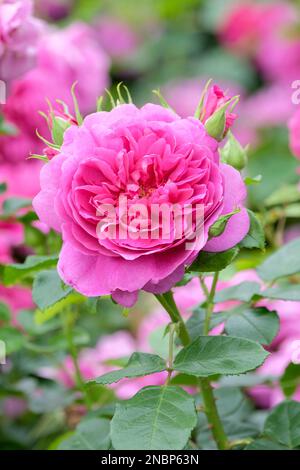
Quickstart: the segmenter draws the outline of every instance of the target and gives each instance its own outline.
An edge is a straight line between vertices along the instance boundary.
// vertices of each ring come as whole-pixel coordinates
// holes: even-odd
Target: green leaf
[[[163,359],[156,355],[144,353],[140,353],[134,352],[130,358],[127,364],[123,369],[115,371],[105,374],[88,382],[91,382],[104,385],[113,383],[118,381],[124,378],[130,378],[143,376],[152,374],[158,372],[160,372],[166,369],[166,364]]]
[[[58,313],[62,311],[65,306],[74,303],[79,303],[85,301],[85,297],[75,291],[69,286],[65,285],[59,276],[56,270],[50,270],[39,273],[35,278],[33,284],[32,296],[40,311],[37,312],[36,317],[37,322],[41,324],[54,316]]]
[[[274,450],[289,450],[288,447],[283,446],[273,441],[263,438],[255,440],[248,445],[244,450],[253,450],[258,451],[263,450],[267,451]]]
[[[82,421],[77,427],[74,433],[69,437],[61,442],[58,447],[58,450],[106,450],[110,448],[110,422],[108,419],[100,418],[89,418]]]
[[[272,410],[265,423],[264,434],[271,439],[292,449],[300,445],[300,403],[293,401],[285,401]]]
[[[262,279],[266,281],[274,281],[281,277],[288,276],[295,274],[300,272],[300,238],[297,238],[288,243],[283,246],[277,251],[272,254],[257,268],[257,272]]]
[[[266,298],[275,299],[287,300],[294,301],[300,301],[300,286],[298,285],[292,284],[294,285],[284,285],[271,288],[265,290],[261,292],[261,295]]]
[[[254,177],[253,177],[246,176],[244,179],[244,183],[248,186],[255,184],[257,184],[261,183],[262,179],[262,175],[259,174]]]
[[[0,183],[0,194],[2,194],[6,192],[7,188],[7,184],[4,182],[2,183]]]
[[[53,256],[28,256],[23,264],[15,264],[5,265],[3,271],[3,280],[5,285],[12,285],[17,283],[29,276],[31,276],[36,272],[56,266],[57,262],[57,257]]]
[[[260,366],[269,354],[257,343],[247,339],[225,336],[200,336],[189,345],[180,351],[176,357],[174,363],[174,369],[179,372],[192,375],[199,377],[206,377],[217,374],[230,375],[234,375],[241,374],[254,369]]]
[[[228,334],[234,336],[246,338],[260,343],[266,345],[270,344],[278,332],[279,328],[279,317],[275,311],[270,311],[263,307],[252,308],[244,305],[231,311],[232,312],[227,321],[225,327]]]
[[[0,302],[0,321],[1,323],[5,322],[5,323],[9,321],[10,319],[10,311],[7,305],[2,302]]]
[[[24,334],[18,330],[12,327],[4,327],[0,328],[0,340],[4,342],[5,344],[6,354],[10,354],[15,352],[21,349],[24,345],[26,340]]]
[[[285,371],[280,380],[280,385],[282,389],[284,394],[287,398],[291,398],[300,384],[300,365],[298,364],[290,363],[285,370]]]
[[[224,233],[226,227],[228,222],[231,218],[234,215],[240,212],[240,209],[236,209],[236,210],[224,215],[220,216],[216,222],[209,228],[209,238],[217,237]]]
[[[33,312],[29,310],[23,310],[18,313],[18,322],[22,327],[27,334],[31,336],[35,336],[44,335],[44,334],[57,329],[61,329],[61,319],[54,319],[50,321],[45,324],[40,325],[35,322],[35,318]]]
[[[283,204],[286,205],[300,200],[300,192],[298,188],[298,185],[294,184],[290,184],[288,185],[286,184],[275,191],[266,199],[265,203],[266,207]]]
[[[199,307],[194,310],[192,316],[187,320],[186,325],[192,340],[204,334],[204,330],[205,316],[206,312],[204,308]],[[227,314],[219,312],[213,314],[211,318],[210,324],[211,328],[213,328],[218,325],[224,322],[227,318]]]
[[[75,394],[70,390],[68,390],[61,385],[51,382],[45,382],[45,384],[36,384],[35,390],[27,391],[25,392],[27,396],[29,410],[37,414],[41,414],[50,413],[59,410],[63,410],[72,403],[74,402],[75,398]],[[38,387],[38,393],[35,393],[35,391]]]
[[[134,397],[127,401],[117,404],[116,411],[111,423],[111,434],[113,447],[117,450],[180,450],[184,448],[192,431],[196,424],[196,414],[193,397],[178,387],[174,386],[164,386],[160,387],[152,386],[143,388]]]
[[[217,292],[215,296],[215,303],[228,301],[229,300],[237,300],[245,302],[251,301],[254,296],[260,294],[260,287],[259,283],[255,282],[245,281],[235,286],[229,287]]]
[[[239,247],[244,248],[250,249],[257,248],[263,250],[265,246],[265,239],[264,230],[260,220],[258,218],[251,210],[247,209],[250,221],[250,227],[248,232],[244,239],[239,243]]]
[[[285,218],[296,218],[300,217],[300,203],[294,203],[296,204],[291,204],[283,208]]]
[[[229,250],[222,252],[215,253],[211,252],[200,251],[199,255],[189,268],[188,270],[192,272],[213,272],[220,271],[224,269],[235,259],[238,254],[239,250],[237,247],[234,247]]]
[[[30,207],[32,202],[31,199],[20,198],[12,197],[13,198],[6,199],[3,203],[3,210],[2,215],[6,217],[12,215],[13,215],[19,210],[28,207]]]

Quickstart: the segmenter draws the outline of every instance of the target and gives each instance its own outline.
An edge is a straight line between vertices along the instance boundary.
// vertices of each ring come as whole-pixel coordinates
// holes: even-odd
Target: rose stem
[[[224,450],[228,448],[228,440],[218,413],[212,387],[208,378],[199,378],[199,382],[205,407],[204,411],[211,426],[211,430],[219,450]],[[165,309],[174,323],[178,322],[180,327],[178,335],[184,347],[191,343],[191,339],[189,333],[178,309],[174,300],[173,293],[170,291],[164,294],[156,295],[156,297],[161,304]],[[215,290],[218,278],[217,273],[214,278],[213,286],[210,292],[209,299],[207,305],[207,310],[206,317],[209,317],[205,322],[208,326],[208,330],[209,332],[210,317],[213,307],[213,302]]]
[[[81,374],[80,368],[78,360],[78,355],[76,346],[74,342],[73,333],[74,320],[72,312],[69,309],[62,313],[63,318],[65,335],[68,345],[69,350],[72,360],[74,366],[75,374],[76,386],[81,392],[84,398],[87,408],[90,409],[91,407],[91,403],[88,394],[87,394],[84,380]]]

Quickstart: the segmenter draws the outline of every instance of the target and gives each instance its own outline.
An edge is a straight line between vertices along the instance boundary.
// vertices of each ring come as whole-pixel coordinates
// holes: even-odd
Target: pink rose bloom
[[[96,36],[101,45],[110,57],[118,59],[127,57],[133,54],[136,50],[138,46],[138,38],[132,29],[125,23],[113,17],[103,16],[95,23],[95,28]]]
[[[15,164],[7,163],[0,163],[0,182],[5,182],[7,185],[7,190],[4,194],[0,195],[0,207],[3,200],[4,200],[10,197],[19,197],[32,198],[39,192],[39,175],[42,164],[38,161],[26,162]]]
[[[239,118],[236,124],[235,132],[238,136],[241,143],[245,145],[249,143],[254,146],[259,144],[260,136],[259,130],[269,127],[281,126],[285,127],[288,120],[292,115],[295,108],[291,101],[291,92],[290,85],[276,84],[272,84],[263,88],[241,101],[239,108]]]
[[[31,153],[42,153],[45,145],[36,135],[36,128],[43,137],[49,139],[50,135],[46,121],[38,112],[48,113],[48,106],[46,99],[50,100],[54,107],[58,107],[55,99],[60,99],[66,102],[73,114],[73,107],[70,89],[73,83],[77,81],[76,93],[80,108],[83,114],[90,112],[95,109],[97,97],[101,95],[109,82],[108,70],[109,62],[106,56],[94,39],[93,30],[86,25],[80,23],[76,23],[64,29],[47,34],[39,44],[37,67],[29,72],[21,79],[13,82],[7,102],[3,107],[3,112],[6,119],[18,128],[18,133],[17,137],[0,137],[0,160],[15,162],[24,160]]]
[[[211,251],[223,251],[237,244],[248,232],[249,222],[247,212],[242,206],[246,193],[244,184],[239,173],[231,167],[220,163],[217,151],[218,143],[208,135],[202,123],[194,118],[182,119],[170,110],[157,105],[148,104],[139,109],[132,105],[121,105],[108,112],[95,113],[85,118],[83,125],[79,127],[73,126],[66,131],[61,153],[44,166],[41,173],[41,191],[34,200],[34,206],[41,220],[63,234],[64,241],[58,264],[59,274],[65,282],[86,296],[95,296],[112,294],[115,300],[126,306],[133,305],[140,289],[156,293],[165,292],[183,276],[185,266],[191,263],[201,248]],[[108,219],[97,215],[101,204],[108,203],[121,212],[119,196],[126,196],[128,207],[138,202],[147,208],[147,217],[142,221],[149,229],[150,205],[166,203],[169,207],[176,203],[182,206],[188,204],[201,204],[204,208],[204,225],[202,246],[187,251],[185,235],[178,239],[173,225],[166,240],[159,234],[158,239],[127,236],[124,240],[117,232],[115,237],[100,237],[98,231],[99,221]],[[222,215],[229,212],[239,206],[242,210],[231,218],[223,234],[207,242],[209,227]]]
[[[299,110],[298,108],[289,121],[288,126],[289,126],[290,144],[291,150],[296,157],[300,159],[300,108]]]
[[[115,359],[126,358],[138,349],[138,346],[129,332],[120,331],[111,335],[102,337],[94,348],[87,348],[82,350],[79,355],[79,366],[83,378],[87,381],[114,370],[119,369],[107,363]],[[113,389],[118,397],[122,399],[126,399],[130,398],[134,395],[142,388],[148,385],[159,385],[163,384],[166,378],[166,373],[159,373],[149,376],[132,379],[125,379],[108,386]],[[75,372],[73,363],[71,357],[68,356],[59,368],[47,367],[40,369],[39,374],[44,377],[56,380],[68,388],[74,387],[75,383]]]
[[[32,16],[33,4],[31,0],[2,0],[0,7],[0,79],[6,81],[19,77],[33,67],[35,64],[37,53],[37,47],[43,28],[42,23],[37,19]]]
[[[299,76],[300,70],[300,62],[299,58],[300,52],[300,37],[292,38],[290,37],[288,32],[283,32],[280,34],[268,37],[263,41],[256,56],[256,61],[264,76],[268,80],[280,81],[289,84]]]
[[[5,287],[0,284],[0,302],[7,304],[10,309],[12,313],[12,317],[11,321],[12,325],[17,326],[19,325],[17,320],[18,314],[21,310],[28,309],[32,309],[34,306],[32,299],[31,290],[27,288],[17,286],[11,287]]]
[[[239,1],[234,2],[232,7],[227,10],[227,12],[220,23],[218,29],[220,39],[223,44],[232,50],[243,55],[248,54],[253,55],[269,35],[283,26],[294,20],[295,16],[295,11],[293,7],[283,2],[265,3],[265,4],[254,1],[245,0],[241,2]]]
[[[247,53],[252,52],[259,38],[263,19],[262,10],[261,6],[252,2],[246,1],[244,2],[238,2],[234,3],[232,8],[228,12],[219,27],[219,36],[222,43],[229,48],[241,53]]]

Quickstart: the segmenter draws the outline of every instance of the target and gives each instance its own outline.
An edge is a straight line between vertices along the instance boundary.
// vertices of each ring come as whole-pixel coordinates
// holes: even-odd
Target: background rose
[[[77,98],[83,114],[90,112],[95,109],[97,97],[101,95],[109,82],[108,72],[109,64],[108,58],[94,39],[92,28],[80,23],[75,23],[65,29],[47,34],[39,44],[37,67],[32,70],[19,80],[12,82],[10,94],[3,108],[5,118],[17,128],[17,137],[2,137],[0,141],[0,160],[15,162],[23,160],[32,153],[41,153],[45,145],[36,135],[36,128],[45,139],[50,137],[46,121],[38,112],[48,113],[48,99],[55,108],[57,99],[65,101],[73,113],[73,107],[71,93],[71,86],[78,81],[76,90]],[[65,56],[65,50],[69,51],[68,57]]]
[[[0,79],[5,80],[11,80],[20,76],[34,66],[37,55],[37,48],[43,29],[43,25],[41,21],[32,16],[33,4],[32,0],[3,0],[0,5]]]
[[[290,141],[290,143],[291,149],[294,155],[298,158],[300,158],[300,110],[297,110],[294,114],[289,121]]]
[[[227,213],[241,205],[246,195],[244,185],[238,172],[231,167],[218,163],[217,142],[208,136],[202,124],[194,118],[181,119],[174,113],[159,106],[148,104],[139,110],[133,105],[118,106],[109,113],[97,113],[87,117],[81,127],[73,127],[67,130],[61,153],[43,168],[41,176],[41,191],[34,201],[34,206],[41,220],[57,230],[63,232],[64,243],[58,267],[61,277],[78,291],[90,296],[102,295],[112,293],[115,299],[126,306],[134,303],[139,289],[155,292],[165,292],[184,274],[184,268],[198,253],[186,250],[184,238],[177,241],[174,229],[169,240],[133,240],[129,237],[125,240],[98,239],[96,210],[101,203],[110,202],[117,207],[119,194],[126,194],[130,204],[138,202],[150,207],[150,203],[204,203],[205,209],[204,245],[207,240],[209,226],[223,213]],[[206,249],[210,251],[220,251],[228,249],[244,237],[249,227],[248,216],[243,208],[239,213],[231,218],[224,233],[206,244]]]

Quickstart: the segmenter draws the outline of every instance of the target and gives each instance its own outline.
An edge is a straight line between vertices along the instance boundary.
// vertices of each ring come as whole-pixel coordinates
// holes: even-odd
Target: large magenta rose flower
[[[58,271],[64,281],[86,296],[94,296],[112,294],[113,298],[127,307],[134,303],[140,289],[156,293],[166,292],[183,276],[185,267],[193,261],[200,249],[211,251],[223,251],[237,244],[246,234],[249,228],[247,211],[241,207],[246,194],[245,187],[239,173],[231,167],[219,162],[217,141],[208,135],[203,124],[195,118],[182,119],[170,110],[157,105],[148,104],[139,109],[133,105],[121,105],[108,112],[99,112],[86,117],[82,126],[73,126],[66,131],[61,152],[43,167],[41,174],[41,190],[34,200],[34,206],[41,220],[63,234],[63,246],[59,258]],[[110,204],[120,212],[120,196],[126,197],[128,206],[139,203],[148,208],[154,204],[202,205],[204,209],[204,221],[201,245],[193,250],[187,248],[186,237],[176,238],[171,228],[169,237],[151,238],[118,237],[112,238],[99,237],[98,228],[100,219],[99,208],[102,204]],[[242,209],[231,218],[223,234],[207,242],[209,228],[220,216],[237,208]]]

